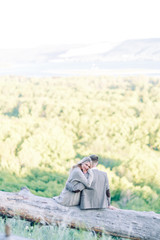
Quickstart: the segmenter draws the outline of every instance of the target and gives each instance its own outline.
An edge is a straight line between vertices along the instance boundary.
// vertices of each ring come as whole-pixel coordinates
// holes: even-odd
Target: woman
[[[90,170],[92,162],[90,158],[91,157],[84,157],[83,159],[79,161],[76,165],[72,167],[69,177],[66,183],[69,182],[75,185],[78,183],[80,183],[84,185],[84,187],[88,188],[90,187],[93,180],[93,173],[91,169]],[[59,196],[53,197],[54,200],[58,203],[65,206],[72,206],[79,205],[80,199],[80,191],[74,192],[72,192],[66,189],[66,185],[65,187]],[[87,179],[85,175],[84,174],[88,173],[88,177]]]

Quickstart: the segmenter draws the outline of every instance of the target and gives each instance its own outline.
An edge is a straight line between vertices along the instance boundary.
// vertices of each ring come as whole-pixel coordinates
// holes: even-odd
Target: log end
[[[25,196],[24,195],[30,196],[28,195],[33,195],[30,191],[25,185],[24,187],[22,187],[18,194],[21,195]]]

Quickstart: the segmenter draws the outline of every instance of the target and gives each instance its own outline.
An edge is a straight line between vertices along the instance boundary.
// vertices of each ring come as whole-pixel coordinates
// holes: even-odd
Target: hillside
[[[112,61],[136,61],[134,60],[143,61],[156,61],[160,62],[160,39],[141,39],[139,40],[130,40],[123,42],[119,45],[114,48],[110,51],[105,53],[104,54],[103,56],[105,60]]]
[[[146,77],[126,77],[122,78],[108,77],[95,77],[56,78],[51,77],[45,78],[38,78],[8,77],[0,78],[0,124],[1,128],[0,135],[0,190],[5,191],[19,191],[21,187],[26,186],[35,194],[47,197],[51,197],[59,194],[64,187],[70,168],[84,156],[92,154],[97,154],[100,160],[99,165],[99,169],[107,172],[109,179],[112,199],[112,203],[124,209],[131,209],[143,211],[154,211],[159,213],[160,209],[160,118],[160,78]]]
[[[62,45],[42,47],[31,49],[23,49],[13,50],[6,49],[0,50],[0,75],[16,75],[39,76],[64,75],[79,75],[87,72],[90,74],[103,74],[103,71],[111,71],[112,74],[121,69],[125,75],[128,70],[130,74],[135,72],[138,68],[139,73],[143,73],[143,72],[154,75],[160,75],[160,39],[141,39],[139,40],[131,40],[125,41],[117,45],[105,42],[96,44],[74,45]]]

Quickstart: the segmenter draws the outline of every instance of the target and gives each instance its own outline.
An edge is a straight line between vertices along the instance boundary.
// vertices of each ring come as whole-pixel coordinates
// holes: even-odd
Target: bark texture
[[[44,224],[55,224],[59,225],[62,224],[65,226],[75,228],[79,228],[88,230],[92,230],[96,232],[103,232],[110,235],[115,236],[132,239],[143,240],[156,240],[160,239],[160,215],[153,212],[142,212],[130,210],[120,210],[122,209],[114,210],[107,209],[95,210],[80,210],[79,207],[65,207],[58,204],[51,198],[46,198],[33,195],[27,188],[22,188],[21,192],[14,193],[8,192],[4,192],[0,191],[0,216],[6,216],[11,217],[18,216],[24,219],[34,222]]]

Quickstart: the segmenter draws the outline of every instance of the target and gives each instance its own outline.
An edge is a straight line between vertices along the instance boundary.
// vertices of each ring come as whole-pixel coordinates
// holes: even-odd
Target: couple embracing
[[[82,159],[75,165],[71,168],[70,173],[70,174],[66,183],[65,187],[59,196],[53,197],[53,199],[58,203],[65,206],[75,206],[79,205],[81,209],[94,209],[109,208],[113,210],[117,208],[110,205],[110,194],[108,178],[106,173],[97,169],[96,167],[98,163],[98,156],[94,155],[90,155],[89,157],[85,157]]]

